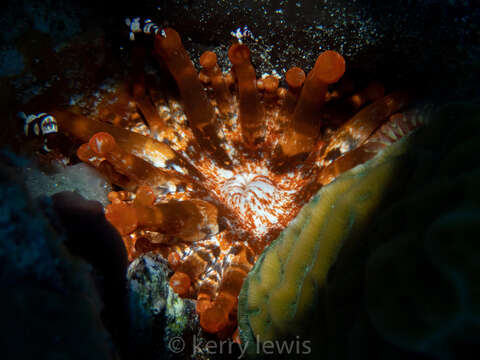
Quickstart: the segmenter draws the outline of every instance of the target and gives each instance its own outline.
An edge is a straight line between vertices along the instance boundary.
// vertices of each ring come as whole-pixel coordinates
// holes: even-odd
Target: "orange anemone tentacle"
[[[192,129],[196,134],[196,138],[202,147],[212,153],[217,161],[225,167],[230,167],[231,161],[226,153],[220,145],[221,142],[218,136],[218,121],[213,107],[209,101],[206,93],[190,58],[183,45],[180,36],[174,29],[166,28],[163,34],[156,35],[154,44],[156,53],[160,56],[167,66],[170,72],[175,79],[183,101],[183,108]]]
[[[228,56],[233,66],[233,70],[238,81],[239,101],[239,120],[241,127],[244,142],[251,147],[255,147],[258,142],[264,135],[264,111],[263,106],[260,101],[260,95],[257,89],[256,82],[256,76],[254,68],[250,61],[250,51],[246,45],[236,43],[232,45],[228,52]]]
[[[308,74],[305,80],[292,117],[291,122],[290,131],[281,144],[283,154],[290,157],[303,153],[309,153],[313,148],[320,134],[321,124],[319,116],[321,108],[325,101],[328,85],[337,82],[345,72],[345,62],[342,56],[334,51],[328,50],[319,55],[313,68]]]
[[[220,111],[223,115],[232,112],[232,96],[228,87],[228,85],[217,63],[217,58],[216,54],[210,51],[205,51],[200,58],[200,65],[202,66],[214,92],[216,101]]]

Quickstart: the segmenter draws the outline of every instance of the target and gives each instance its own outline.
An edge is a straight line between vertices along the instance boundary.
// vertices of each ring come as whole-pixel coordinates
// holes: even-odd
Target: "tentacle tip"
[[[124,203],[114,203],[108,205],[105,209],[105,216],[108,221],[118,230],[121,235],[127,235],[131,233],[136,229],[138,225],[138,221],[135,209],[133,206],[128,205]]]
[[[237,65],[241,64],[250,59],[250,52],[249,48],[245,45],[243,44],[236,43],[232,45],[228,51],[228,56],[230,61],[233,65]]]
[[[298,88],[302,86],[305,80],[306,76],[305,72],[302,69],[298,67],[292,67],[287,71],[285,75],[285,79],[289,87]]]
[[[183,46],[179,33],[175,30],[171,28],[166,28],[161,31],[155,36],[154,47],[157,53],[167,52],[173,51]]]
[[[270,75],[263,79],[263,84],[265,91],[272,93],[273,92],[277,90],[279,85],[279,79],[276,77],[272,75]]]
[[[215,304],[199,314],[200,316],[200,324],[203,330],[209,333],[215,334],[222,330],[228,323],[228,315],[223,308]]]
[[[335,51],[327,50],[320,54],[316,61],[314,68],[315,75],[318,79],[327,84],[331,84],[336,82],[342,77],[345,72],[345,60],[342,55]]]
[[[84,162],[88,162],[91,156],[92,152],[92,151],[89,144],[88,143],[84,143],[77,149],[76,154],[79,159]]]
[[[96,154],[100,155],[104,155],[112,151],[116,145],[116,142],[112,135],[106,132],[100,132],[93,135],[90,139],[89,143],[88,143],[90,147]]]
[[[189,276],[186,273],[177,271],[171,277],[169,282],[170,286],[178,295],[182,297],[187,296],[190,290],[191,280]]]
[[[200,65],[204,68],[209,69],[213,68],[217,63],[217,57],[215,53],[211,51],[205,51],[201,56],[199,62],[200,60]]]

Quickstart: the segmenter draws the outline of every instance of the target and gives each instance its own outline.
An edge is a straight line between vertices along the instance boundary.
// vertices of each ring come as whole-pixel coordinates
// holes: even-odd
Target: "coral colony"
[[[109,106],[117,111],[114,117],[99,105],[95,114],[85,116],[68,109],[56,109],[38,118],[26,117],[30,122],[55,117],[59,132],[85,142],[77,150],[77,158],[95,168],[121,190],[109,193],[110,204],[105,208],[106,217],[122,235],[130,262],[147,251],[159,252],[167,259],[174,272],[170,280],[171,287],[181,296],[195,299],[201,326],[205,331],[223,336],[236,336],[238,296],[244,279],[261,253],[297,215],[301,208],[322,187],[347,170],[367,161],[384,148],[410,132],[417,124],[398,112],[409,101],[407,93],[399,92],[385,96],[383,86],[376,81],[359,90],[350,79],[341,79],[345,71],[345,62],[341,54],[328,50],[320,53],[312,70],[308,74],[294,66],[284,74],[287,88],[279,87],[280,79],[272,75],[258,79],[251,61],[249,47],[238,42],[231,45],[227,55],[232,65],[231,72],[222,73],[214,53],[206,50],[200,58],[201,72],[197,72],[177,32],[171,28],[161,29],[150,21],[128,20],[133,40],[136,32],[154,37],[154,58],[173,75],[182,102],[159,96],[160,90],[148,84],[144,70],[146,50],[134,42],[132,52],[132,75],[126,91],[120,89]]]

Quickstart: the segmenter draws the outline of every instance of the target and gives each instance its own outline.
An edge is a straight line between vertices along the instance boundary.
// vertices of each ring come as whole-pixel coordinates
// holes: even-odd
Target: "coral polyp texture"
[[[320,53],[312,70],[307,73],[297,67],[290,68],[285,77],[287,88],[280,87],[280,78],[273,75],[258,77],[250,60],[250,50],[245,44],[234,43],[227,52],[232,65],[230,72],[222,72],[214,52],[206,51],[200,58],[201,71],[197,72],[177,32],[170,28],[161,30],[149,24],[147,31],[154,38],[152,55],[174,78],[181,100],[163,92],[144,70],[148,52],[141,44],[133,43],[131,80],[118,87],[90,115],[76,109],[54,109],[48,113],[57,120],[59,131],[83,142],[77,151],[78,158],[94,167],[119,188],[111,193],[104,213],[122,236],[130,261],[147,252],[154,252],[166,258],[174,272],[169,285],[181,296],[195,299],[201,326],[206,332],[230,337],[236,329],[238,296],[245,278],[263,251],[288,225],[315,193],[342,173],[366,161],[420,125],[416,117],[398,113],[409,101],[409,93],[399,91],[386,96],[383,86],[375,81],[361,88],[350,79],[342,79],[346,66],[341,54],[328,50]],[[332,237],[332,249],[339,246]],[[316,247],[313,242],[304,249]]]
[[[312,315],[312,310],[319,301],[319,294],[327,279],[327,275],[345,241],[363,232],[371,216],[395,183],[399,183],[402,178],[401,166],[402,162],[401,154],[405,151],[407,143],[405,139],[389,147],[373,159],[342,174],[332,183],[322,188],[300,212],[296,218],[261,256],[250,273],[239,297],[241,334],[243,342],[254,348],[256,343],[280,339],[292,334],[312,336],[305,329],[305,324]],[[325,328],[327,323],[315,321],[316,326]]]

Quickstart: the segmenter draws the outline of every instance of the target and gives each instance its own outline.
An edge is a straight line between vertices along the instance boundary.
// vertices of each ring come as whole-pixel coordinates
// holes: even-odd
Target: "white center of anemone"
[[[275,205],[281,198],[281,193],[275,186],[269,178],[264,175],[252,173],[241,173],[235,175],[229,179],[223,184],[222,191],[226,204],[237,213],[241,220],[246,222],[259,235],[266,233],[269,229],[271,225],[276,223],[281,213],[281,208],[276,208]]]

